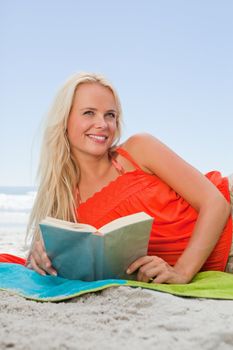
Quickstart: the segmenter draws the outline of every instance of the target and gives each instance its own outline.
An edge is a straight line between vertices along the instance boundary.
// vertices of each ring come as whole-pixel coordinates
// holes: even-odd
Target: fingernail
[[[57,272],[53,271],[52,274],[53,276],[57,276]]]
[[[127,269],[126,273],[129,274],[130,274],[131,270],[129,269]]]

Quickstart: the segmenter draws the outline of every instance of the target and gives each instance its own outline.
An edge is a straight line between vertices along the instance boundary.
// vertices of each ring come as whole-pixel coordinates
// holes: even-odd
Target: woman
[[[199,270],[224,270],[229,268],[231,260],[229,256],[232,240],[232,225],[229,184],[228,179],[223,177],[216,171],[204,176],[154,137],[147,134],[140,134],[132,136],[120,146],[116,146],[120,136],[121,120],[121,108],[119,99],[113,87],[104,77],[94,74],[83,73],[72,77],[59,92],[48,116],[42,148],[39,171],[40,183],[36,200],[30,218],[28,231],[32,232],[34,239],[27,265],[41,274],[57,274],[46,254],[39,235],[38,222],[47,215],[66,220],[83,222],[91,224],[97,228],[118,217],[144,211],[155,218],[150,239],[147,256],[140,258],[128,267],[128,274],[138,270],[137,279],[144,282],[167,283],[188,283]]]

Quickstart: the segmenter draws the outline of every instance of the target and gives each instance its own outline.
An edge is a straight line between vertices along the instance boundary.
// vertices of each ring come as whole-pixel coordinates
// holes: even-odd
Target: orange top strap
[[[130,161],[136,168],[137,169],[141,170],[141,168],[134,160],[128,152],[124,149],[120,147],[119,147],[115,149],[115,151]]]
[[[111,157],[111,161],[114,166],[119,173],[120,175],[121,173],[121,175],[125,173],[125,170],[121,164],[116,160],[112,158]]]

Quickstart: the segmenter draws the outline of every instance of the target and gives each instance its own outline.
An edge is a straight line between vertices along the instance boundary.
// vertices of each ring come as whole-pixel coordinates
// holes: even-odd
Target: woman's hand
[[[171,266],[162,259],[156,256],[145,256],[138,259],[131,264],[127,269],[127,273],[130,274],[138,270],[137,277],[137,281],[147,282],[160,283],[179,284],[183,284],[187,283],[191,280],[181,272],[176,271],[175,267]]]
[[[40,240],[36,240],[33,245],[26,263],[26,267],[27,267],[34,270],[40,274],[45,276],[46,274],[47,273],[54,276],[58,276],[56,271],[52,266],[52,264],[47,255],[45,249],[43,242]]]

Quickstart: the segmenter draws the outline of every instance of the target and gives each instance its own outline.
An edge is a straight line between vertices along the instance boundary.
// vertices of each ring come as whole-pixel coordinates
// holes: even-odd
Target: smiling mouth
[[[104,141],[109,137],[102,135],[88,134],[87,135],[88,137],[94,140],[100,141]]]

